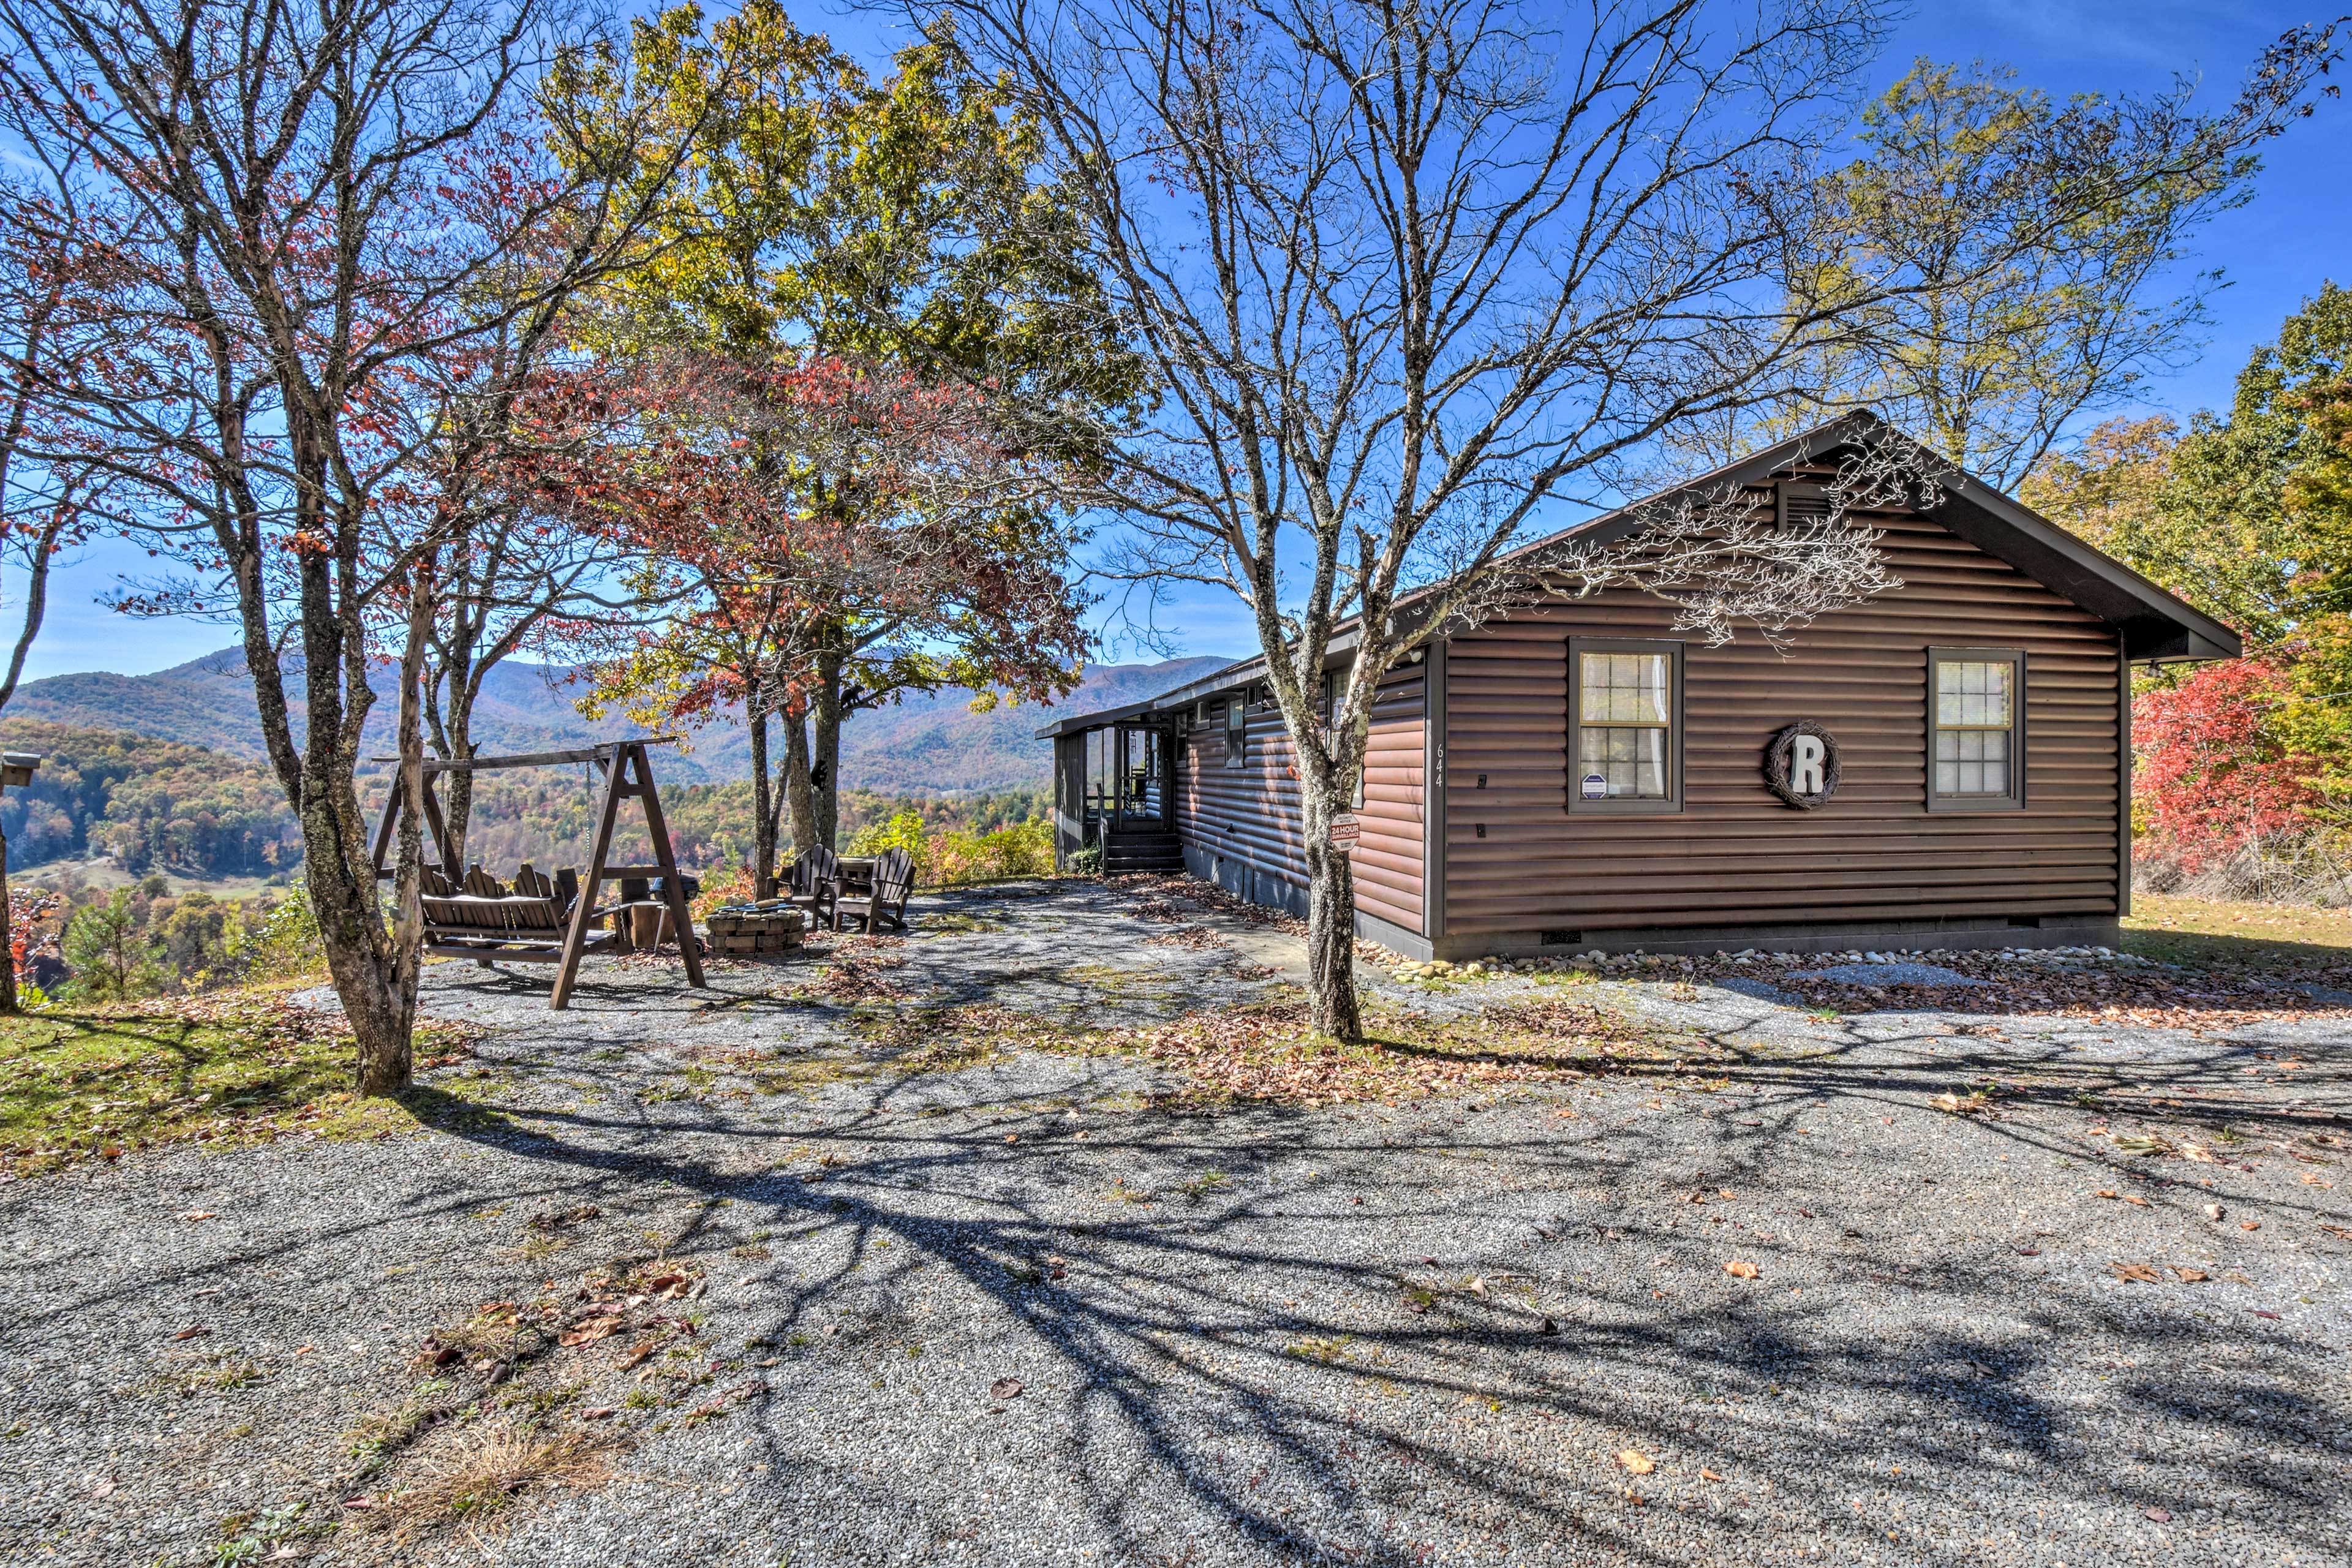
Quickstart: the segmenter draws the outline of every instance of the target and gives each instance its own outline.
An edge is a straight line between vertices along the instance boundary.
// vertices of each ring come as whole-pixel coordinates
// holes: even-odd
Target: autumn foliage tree
[[[1043,177],[1039,130],[1003,82],[971,69],[949,39],[925,38],[873,73],[793,22],[775,0],[752,0],[705,28],[698,10],[674,6],[635,31],[632,68],[682,104],[711,102],[684,172],[697,223],[671,236],[658,264],[634,269],[597,291],[582,342],[623,362],[705,354],[747,365],[857,366],[859,377],[908,388],[963,389],[962,414],[985,413],[997,450],[1044,464],[1083,464],[1098,446],[1098,423],[1139,395],[1142,375],[1079,245],[1068,191]],[[862,570],[841,576],[833,600],[798,626],[809,665],[773,690],[780,705],[752,702],[754,755],[768,754],[762,722],[782,733],[779,803],[790,808],[795,842],[831,843],[835,832],[840,728],[853,713],[913,689],[988,685],[993,669],[1013,672],[998,696],[1036,689],[1024,672],[1035,661],[1003,644],[985,616],[941,600],[938,616],[909,617],[895,586],[875,600],[860,596],[872,579]],[[887,443],[830,439],[818,448],[760,447],[793,433],[765,416],[735,427],[762,473],[789,474],[800,504],[875,541],[906,519],[896,473],[875,484],[859,465],[895,465]],[[1034,491],[1018,486],[988,498],[966,484],[955,501],[958,524],[1023,584],[1037,584],[1069,542]],[[713,72],[736,62],[748,85],[719,100]],[[1063,657],[1058,633],[1044,631],[1040,652]]]
[[[695,355],[670,367],[635,447],[598,458],[577,478],[577,504],[639,560],[631,586],[641,600],[667,607],[660,624],[597,669],[595,703],[624,706],[646,723],[701,722],[737,713],[749,727],[753,769],[754,881],[761,897],[772,891],[783,809],[794,785],[806,789],[808,757],[790,745],[823,684],[842,617],[854,610],[863,632],[893,644],[887,657],[924,667],[913,679],[948,680],[1035,701],[1069,689],[1087,645],[1077,601],[1061,574],[1061,540],[1041,510],[1052,469],[1007,451],[982,392],[824,357],[757,365]],[[768,735],[782,717],[789,742],[782,776],[773,771]],[[802,800],[794,834],[807,843],[808,802]]]
[[[2141,676],[2137,732],[2145,750],[2135,779],[2147,823],[2167,851],[2198,866],[2226,855],[2249,839],[2339,830],[2352,790],[2352,292],[2329,283],[2283,322],[2276,338],[2251,353],[2227,413],[2198,413],[2184,428],[2166,417],[2110,421],[2041,465],[2021,492],[2031,504],[2238,629],[2252,654],[2242,665]]]
[[[2202,667],[2175,686],[2146,692],[2134,710],[2135,801],[2142,826],[2160,851],[2177,858],[2192,873],[2258,839],[2297,837],[2306,831],[2326,798],[2315,783],[2320,759],[2299,749],[2282,718],[2296,696],[2291,679],[2275,662],[2259,657]]]

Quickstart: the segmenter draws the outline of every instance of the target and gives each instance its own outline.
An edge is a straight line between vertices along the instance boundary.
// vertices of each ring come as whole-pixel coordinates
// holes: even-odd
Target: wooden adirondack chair
[[[837,857],[824,846],[815,846],[803,852],[791,864],[784,879],[784,891],[788,900],[806,912],[811,928],[835,924],[835,909],[839,891],[840,872]]]
[[[884,852],[876,863],[873,891],[869,896],[837,898],[835,903],[835,930],[846,929],[845,922],[853,921],[868,932],[879,931],[885,923],[900,932],[906,931],[905,908],[915,880],[912,856],[903,847],[895,847]]]

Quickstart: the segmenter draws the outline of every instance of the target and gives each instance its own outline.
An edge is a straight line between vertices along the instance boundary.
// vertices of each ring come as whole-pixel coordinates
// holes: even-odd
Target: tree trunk
[[[443,803],[448,855],[454,863],[444,870],[454,879],[464,875],[475,778],[471,770],[457,770],[441,775],[446,791]],[[448,731],[451,759],[471,759],[478,748],[470,739],[470,706],[453,692]]]
[[[823,784],[815,790],[814,829],[818,842],[833,848],[838,826],[839,765],[839,744],[842,719],[843,657],[837,653],[824,653],[816,658],[819,679],[814,707],[814,769],[822,774]]]
[[[784,718],[786,744],[783,768],[784,803],[790,813],[790,834],[796,853],[805,852],[811,847],[830,841],[820,837],[816,827],[817,816],[816,795],[812,784],[810,750],[805,719],[796,714]]]
[[[776,897],[776,820],[772,803],[772,784],[768,761],[769,716],[762,707],[756,685],[747,693],[746,705],[749,715],[749,732],[753,794],[753,827],[752,876],[754,899],[766,900]]]
[[[1317,1031],[1349,1041],[1362,1037],[1362,1018],[1353,966],[1354,915],[1352,862],[1349,852],[1329,844],[1330,825],[1347,805],[1336,782],[1317,778],[1308,768],[1299,768],[1304,818],[1309,898],[1307,946],[1309,998],[1313,1022]]]
[[[398,923],[394,932],[384,927],[372,856],[353,789],[338,789],[318,763],[323,755],[315,721],[307,752],[302,821],[310,894],[331,973],[357,1044],[357,1088],[362,1095],[388,1096],[405,1089],[410,1081],[422,933],[419,870],[424,815],[420,678],[433,610],[430,564],[419,564],[411,597],[408,635],[402,658],[396,752],[401,758],[398,785],[409,793],[400,831],[395,881]]]

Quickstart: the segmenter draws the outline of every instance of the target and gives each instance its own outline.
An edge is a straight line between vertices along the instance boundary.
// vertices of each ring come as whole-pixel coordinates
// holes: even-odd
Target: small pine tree
[[[83,1001],[118,1000],[152,994],[160,988],[162,977],[129,889],[118,889],[105,903],[90,905],[76,914],[63,933],[62,949],[72,976],[68,994],[72,999]]]

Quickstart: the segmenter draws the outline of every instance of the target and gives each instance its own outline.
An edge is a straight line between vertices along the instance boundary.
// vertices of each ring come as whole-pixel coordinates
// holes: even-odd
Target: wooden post
[[[375,836],[373,849],[373,865],[379,880],[388,874],[387,865],[400,816],[404,809],[406,792],[403,773],[395,773],[388,801]],[[439,871],[452,881],[459,880],[451,860],[446,826],[435,791],[433,771],[426,770],[422,782],[425,807],[426,827],[432,836]]]
[[[679,877],[661,805],[652,780],[644,745],[633,744],[626,749],[642,802],[656,864],[661,868],[662,879],[689,985],[702,989],[706,984],[696,945],[691,916]]]
[[[593,837],[590,863],[582,880],[578,900],[569,920],[560,962],[550,1001],[551,1009],[564,1009],[575,983],[593,909],[598,903],[623,786],[624,765],[618,754],[609,760],[596,759],[605,766],[607,784]]]

